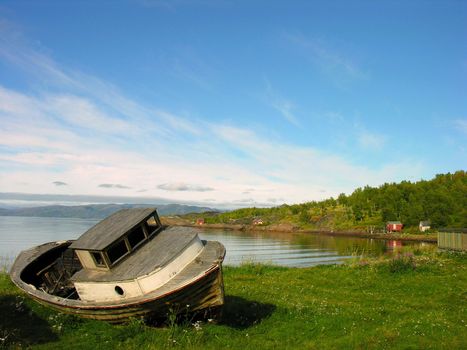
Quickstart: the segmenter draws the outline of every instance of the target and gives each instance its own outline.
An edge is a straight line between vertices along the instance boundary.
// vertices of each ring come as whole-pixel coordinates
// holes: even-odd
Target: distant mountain
[[[90,205],[68,206],[56,205],[26,208],[18,208],[10,209],[0,208],[0,216],[56,217],[82,218],[89,219],[102,219],[121,209],[139,207],[157,207],[159,215],[163,216],[172,215],[181,215],[189,213],[199,213],[213,210],[212,208],[175,204],[155,205],[133,204],[92,204]]]

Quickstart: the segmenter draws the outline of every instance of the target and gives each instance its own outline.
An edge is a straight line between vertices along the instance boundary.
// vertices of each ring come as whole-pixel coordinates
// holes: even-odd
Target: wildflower
[[[197,321],[191,325],[195,326],[194,327],[196,331],[198,331],[202,330],[201,323],[201,321]]]

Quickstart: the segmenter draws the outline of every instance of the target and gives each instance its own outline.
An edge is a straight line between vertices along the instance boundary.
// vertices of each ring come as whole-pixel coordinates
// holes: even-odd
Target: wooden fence
[[[467,249],[467,233],[463,232],[438,232],[438,248],[457,250],[461,250],[466,251]]]

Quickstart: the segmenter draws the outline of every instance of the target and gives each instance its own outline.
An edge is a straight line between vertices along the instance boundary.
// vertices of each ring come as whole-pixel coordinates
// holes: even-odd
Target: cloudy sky
[[[366,185],[378,185],[391,181],[431,179],[435,174],[467,169],[467,3],[463,1],[216,1],[204,0],[48,1],[1,1],[0,6],[0,191],[35,194],[114,196],[163,199],[175,202],[191,202],[214,206],[274,205],[322,199]]]

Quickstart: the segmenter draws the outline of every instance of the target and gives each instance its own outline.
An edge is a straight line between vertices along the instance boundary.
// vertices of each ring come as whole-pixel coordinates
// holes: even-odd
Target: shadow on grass
[[[5,296],[0,296],[0,348],[4,347],[9,348],[13,345],[20,346],[28,346],[28,345],[44,343],[57,340],[57,336],[52,331],[48,322],[37,316],[24,302],[23,297],[7,295]]]
[[[219,324],[227,325],[227,326],[238,329],[245,329],[261,322],[272,315],[276,308],[276,305],[251,301],[237,296],[226,296],[221,319],[219,320]]]

